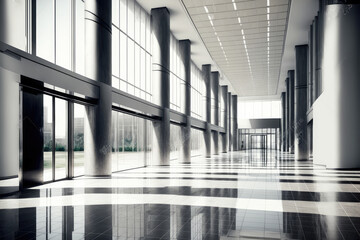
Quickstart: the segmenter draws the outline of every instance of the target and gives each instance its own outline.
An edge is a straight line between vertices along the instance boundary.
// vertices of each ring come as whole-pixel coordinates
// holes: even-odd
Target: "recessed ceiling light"
[[[205,12],[208,13],[209,12],[207,6],[204,6]]]

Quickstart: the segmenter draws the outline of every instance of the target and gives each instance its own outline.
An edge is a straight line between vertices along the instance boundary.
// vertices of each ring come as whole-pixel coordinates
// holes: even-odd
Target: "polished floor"
[[[168,167],[151,167],[135,169],[114,174],[112,178],[80,178],[48,184],[30,189],[12,196],[0,197],[0,239],[360,239],[360,171],[326,170],[319,166],[313,166],[312,162],[295,162],[291,155],[268,151],[254,150],[224,154],[208,159],[198,157],[192,159],[192,164],[183,164],[174,162]]]

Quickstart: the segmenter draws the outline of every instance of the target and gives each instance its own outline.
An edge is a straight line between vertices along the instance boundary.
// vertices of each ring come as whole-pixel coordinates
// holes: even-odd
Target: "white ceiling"
[[[285,82],[287,75],[287,71],[295,69],[295,46],[297,45],[308,44],[308,37],[310,26],[313,20],[317,14],[319,7],[319,1],[313,0],[292,0],[291,5],[288,24],[286,37],[284,50],[279,78],[279,84],[277,92],[279,94],[284,91],[286,91]]]
[[[211,56],[229,80],[240,97],[258,96],[259,98],[277,95],[279,74],[284,42],[284,37],[287,21],[289,5],[288,0],[206,0],[199,1],[186,0],[182,0],[203,41]]]
[[[295,45],[306,44],[308,39],[308,33],[309,27],[318,10],[318,0],[291,0],[291,6],[288,0],[270,0],[268,9],[268,0],[137,0],[144,9],[149,12],[152,8],[165,7],[169,9],[171,16],[170,28],[177,39],[190,39],[192,43],[192,59],[200,68],[202,64],[212,64],[212,71],[220,71],[221,75],[220,85],[229,85],[229,89],[233,94],[237,94],[244,99],[277,99],[285,88],[284,82],[288,70],[295,68],[295,54],[294,49]],[[243,36],[245,36],[247,53],[244,46]],[[217,38],[218,36],[223,48],[222,49]],[[268,62],[268,45],[269,47],[269,65]],[[233,1],[237,4],[235,11]],[[266,36],[269,31],[269,42]],[[240,16],[241,24],[238,22]],[[245,30],[243,35],[241,29]],[[270,23],[268,32],[268,23]]]
[[[208,50],[205,46],[191,19],[188,14],[181,0],[136,0],[149,14],[152,8],[166,7],[169,9],[171,18],[170,19],[170,28],[175,37],[179,40],[184,39],[189,39],[191,42],[191,57],[195,64],[201,69],[201,65],[206,64],[212,64],[212,71],[220,71],[220,85],[229,85],[229,91],[236,95],[236,92],[231,83],[227,78],[222,70],[213,59]]]

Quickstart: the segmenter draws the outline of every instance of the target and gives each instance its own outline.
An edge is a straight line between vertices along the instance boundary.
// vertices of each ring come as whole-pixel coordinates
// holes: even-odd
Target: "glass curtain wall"
[[[85,8],[83,0],[36,0],[36,33],[36,54],[37,56],[55,64],[78,73],[84,75],[84,45],[85,23],[84,14]],[[73,28],[75,31],[71,32]]]
[[[68,156],[68,103],[66,100],[55,98],[55,180],[67,178]]]
[[[151,142],[148,141],[152,139],[149,130],[151,126],[151,121],[119,112],[113,111],[112,114],[112,171],[114,172],[132,168],[140,167],[144,166],[151,161]]]
[[[264,100],[262,101],[239,101],[238,104],[238,119],[253,119],[274,118],[281,118],[281,101],[277,100]]]
[[[185,85],[184,66],[180,59],[179,46],[179,42],[171,33],[170,38],[170,109],[183,113],[184,113],[184,106],[183,102],[185,95]]]
[[[44,95],[44,103],[43,107],[44,111],[44,143],[43,152],[44,156],[43,175],[43,182],[62,179],[67,178],[68,162],[68,102],[65,100],[53,97],[53,96]]]
[[[202,154],[204,143],[203,131],[196,129],[192,128],[191,131],[191,157],[198,156],[202,155]]]
[[[73,141],[74,173],[74,177],[84,175],[84,148],[85,150],[84,141],[84,130],[85,110],[85,106],[83,105],[78,104],[74,104],[74,125],[73,134],[74,138]]]
[[[151,31],[150,16],[135,0],[113,0],[112,3],[112,86],[123,91],[141,98],[148,101],[152,101],[152,93],[151,68],[152,64],[151,49]]]
[[[51,181],[53,180],[52,175],[52,165],[53,139],[53,130],[54,132],[53,125],[53,97],[52,97],[48,95],[44,95],[43,107],[44,111],[44,126],[43,130],[44,136],[44,145],[43,152],[44,150],[43,156],[44,160],[43,173],[43,180],[44,182]]]
[[[179,158],[179,151],[182,143],[181,138],[181,127],[177,125],[173,124],[170,124],[170,160],[175,160]]]
[[[240,129],[239,132],[239,148],[242,150],[246,150],[252,148],[251,143],[252,143],[253,147],[255,146],[253,142],[250,142],[255,139],[260,139],[258,138],[254,138],[261,135],[266,136],[266,141],[265,145],[268,150],[278,150],[279,148],[279,128],[266,128],[262,129]]]
[[[191,65],[191,116],[198,119],[202,120],[206,120],[206,95],[205,82],[200,69],[192,62]]]

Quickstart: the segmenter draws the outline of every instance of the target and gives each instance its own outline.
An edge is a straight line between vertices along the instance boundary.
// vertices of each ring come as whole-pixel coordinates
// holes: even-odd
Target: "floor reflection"
[[[201,207],[143,204],[145,205],[91,206],[75,206],[0,210],[0,235],[2,239],[98,239],[205,239],[240,238],[315,239],[359,239],[357,227],[359,227],[360,219],[354,218],[305,214],[239,210],[231,208]]]
[[[312,166],[311,162],[294,162],[291,155],[284,155],[274,152],[267,152],[265,161],[262,152],[241,152],[217,156],[210,159],[197,158],[191,165],[178,164],[170,167],[152,167],[136,169],[115,174],[111,179],[78,178],[74,180],[57,182],[30,189],[14,195],[0,197],[0,239],[360,239],[360,173],[356,171],[332,171]]]

